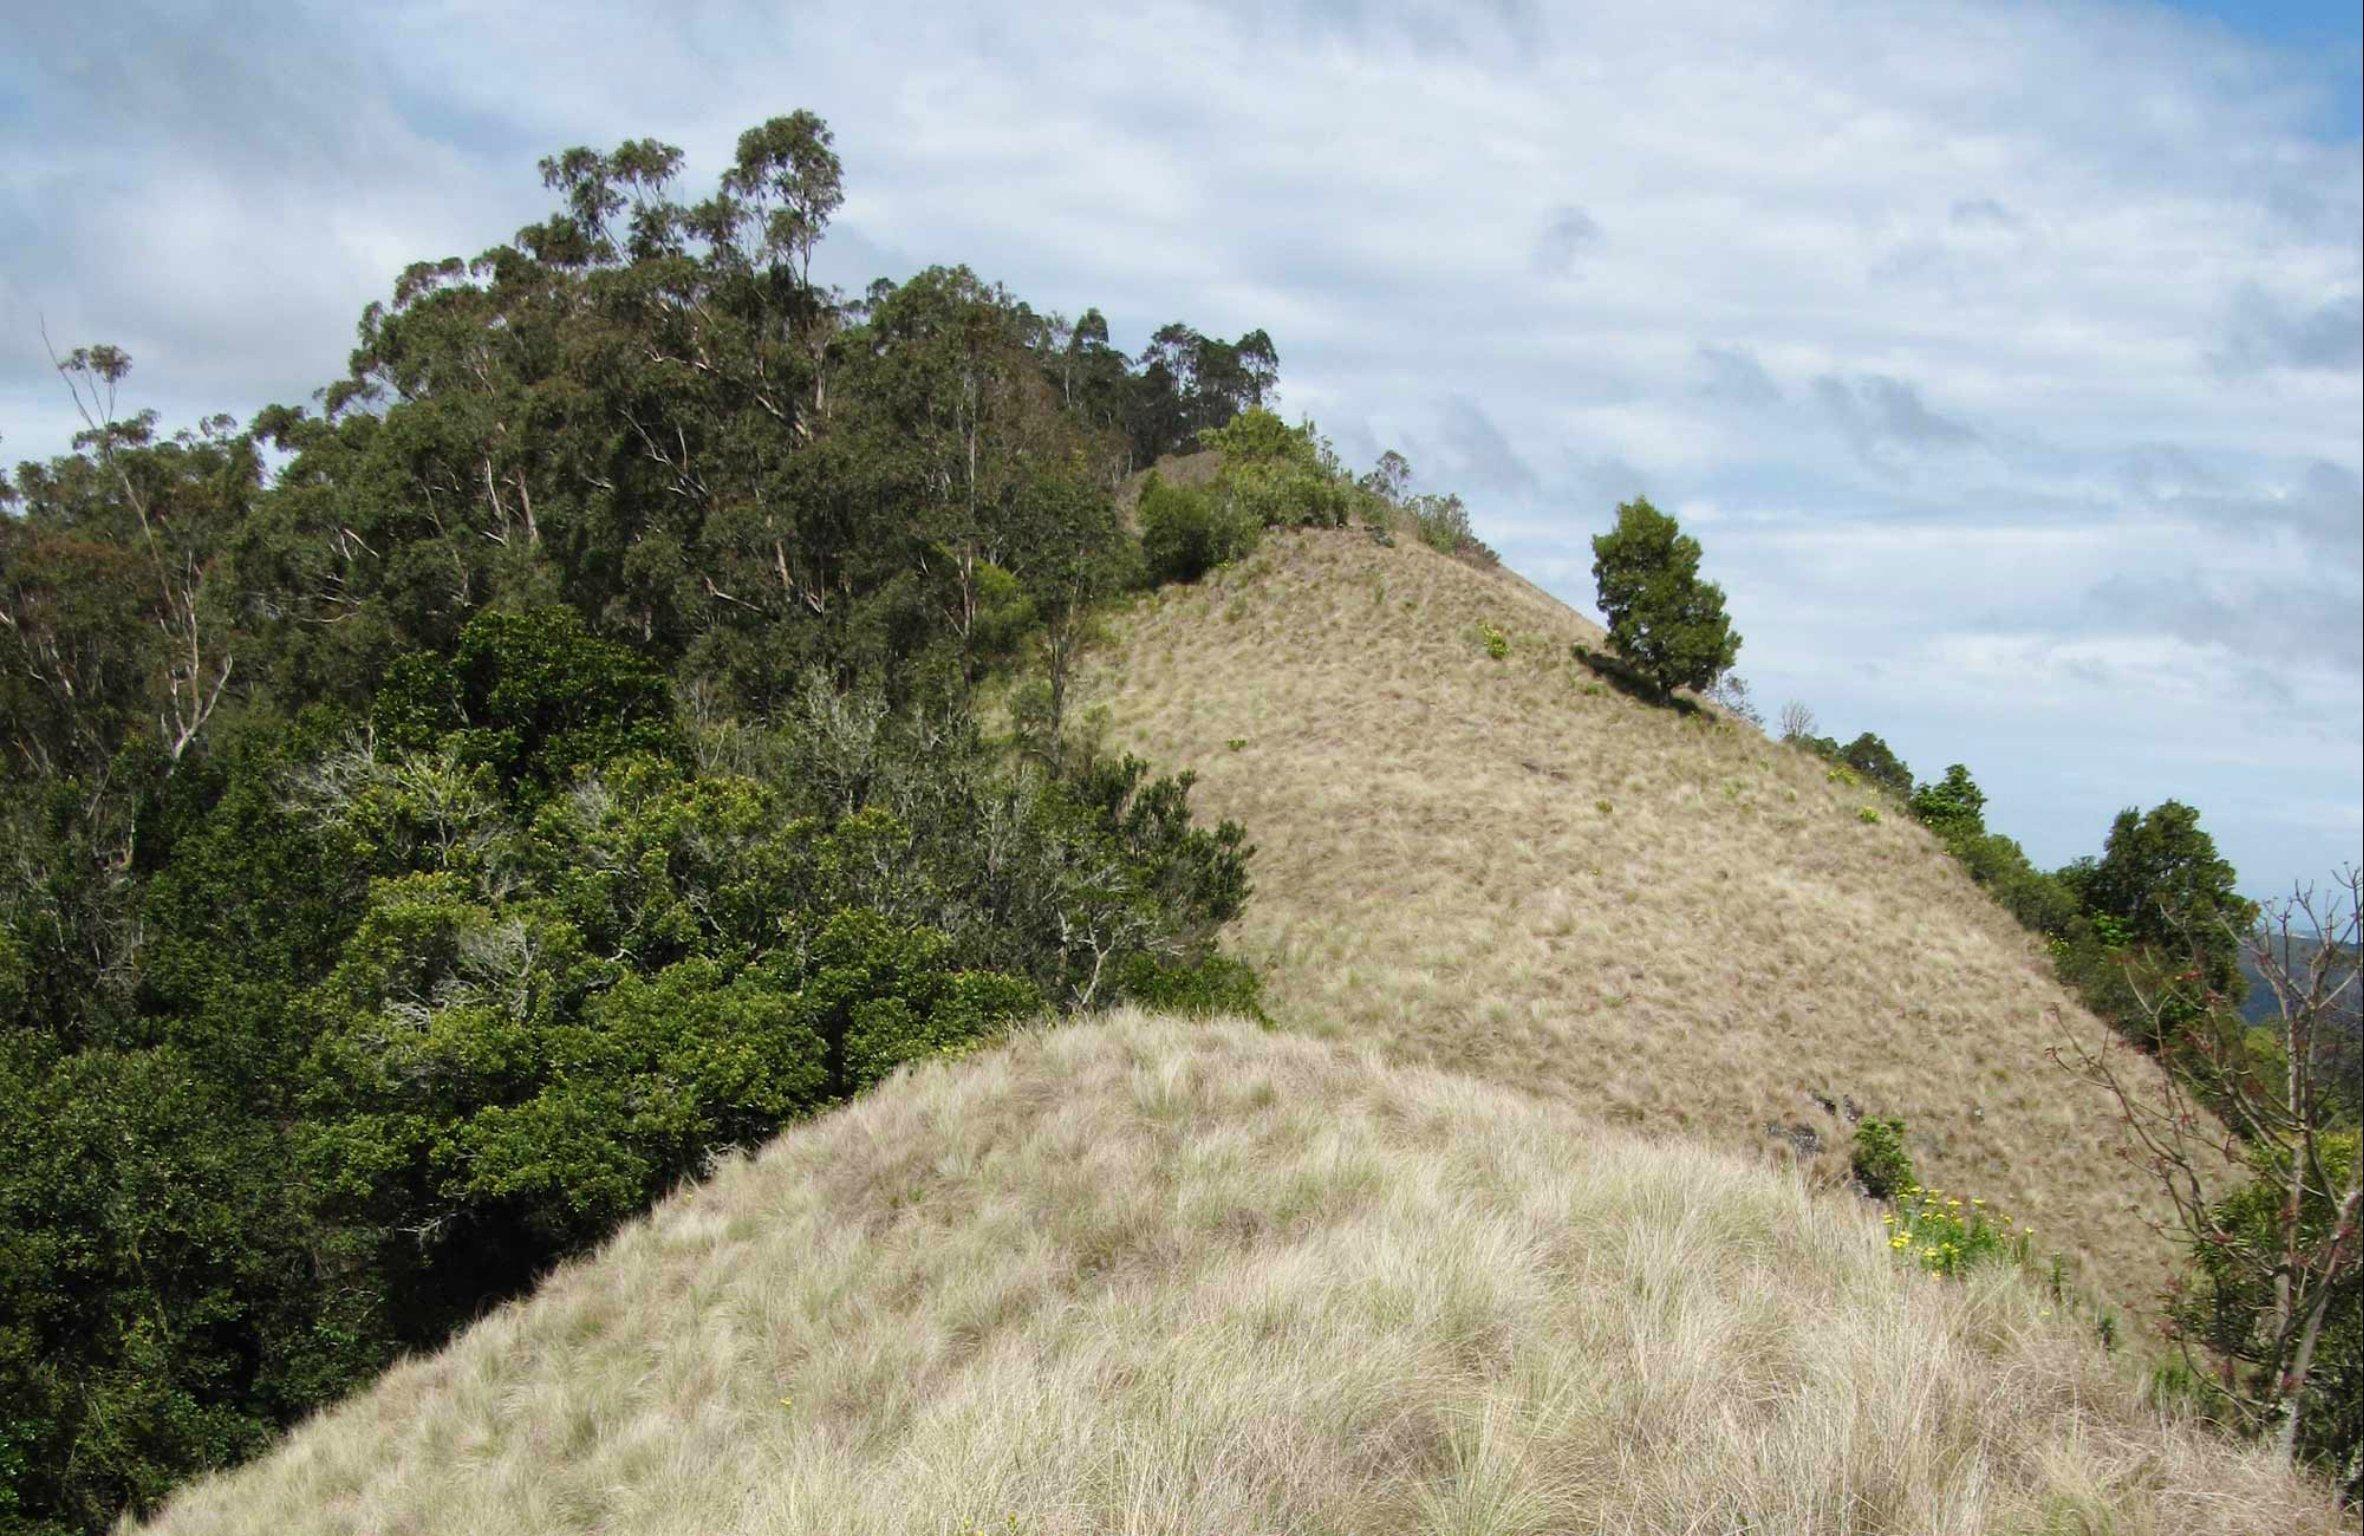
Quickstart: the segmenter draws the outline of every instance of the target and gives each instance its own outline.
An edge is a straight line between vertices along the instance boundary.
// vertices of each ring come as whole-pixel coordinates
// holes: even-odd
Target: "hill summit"
[[[1744,724],[1637,706],[1576,662],[1570,647],[1602,645],[1600,629],[1512,573],[1343,530],[1280,534],[1246,563],[1147,597],[1107,654],[1098,694],[1117,742],[1160,763],[1194,767],[1208,811],[1243,821],[1258,841],[1258,892],[1232,942],[1266,973],[1282,1023],[1557,1100],[1604,1124],[1702,1135],[1732,1149],[1794,1153],[1839,1182],[1853,1123],[1863,1115],[1902,1117],[1925,1180],[2009,1208],[2122,1305],[2154,1297],[2174,1252],[2150,1225],[2158,1193],[2126,1160],[2110,1104],[2073,1086],[2047,1050],[2107,1029],[2054,980],[2037,945],[1917,823],[1877,812],[1878,797]]]

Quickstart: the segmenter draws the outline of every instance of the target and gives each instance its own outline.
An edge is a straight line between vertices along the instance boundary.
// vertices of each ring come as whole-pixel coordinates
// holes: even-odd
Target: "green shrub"
[[[1880,823],[1882,819],[1881,814],[1877,808],[1866,804],[1858,809],[1857,816],[1859,822],[1869,825],[1875,825]]]
[[[1206,491],[1168,485],[1153,473],[1144,485],[1139,504],[1143,558],[1149,579],[1155,584],[1195,582],[1208,571],[1250,553],[1260,540],[1261,523],[1234,502],[1222,500]]]
[[[1510,650],[1510,640],[1505,632],[1490,622],[1481,621],[1478,627],[1479,636],[1488,656],[1496,660],[1506,659]]]
[[[1209,953],[1193,960],[1137,954],[1128,961],[1120,979],[1123,993],[1141,1006],[1191,1017],[1237,1016],[1265,1022],[1260,980],[1251,967],[1226,955]]]
[[[1865,780],[1904,798],[1913,792],[1912,772],[1883,739],[1866,731],[1838,751],[1837,760]]]
[[[1497,553],[1475,536],[1465,505],[1458,495],[1425,494],[1407,498],[1401,508],[1410,518],[1417,536],[1426,544],[1444,554],[1472,558],[1485,564],[1499,564]]]
[[[2168,1322],[2179,1337],[2205,1345],[2213,1358],[2261,1390],[2271,1379],[2276,1307],[2272,1272],[2252,1257],[2278,1251],[2288,1173],[2283,1166],[2255,1168],[2252,1179],[2215,1201],[2211,1222],[2234,1239],[2228,1243],[2194,1240],[2191,1250],[2195,1282],[2174,1296]],[[2352,1280],[2346,1296],[2335,1294],[2324,1318],[2300,1411],[2299,1454],[2344,1481],[2351,1497],[2364,1490],[2364,1307],[2356,1304]],[[2343,1187],[2360,1151],[2357,1129],[2324,1133],[2318,1144],[2326,1185],[2310,1180],[2299,1224],[2302,1242],[2318,1245],[2339,1218],[2333,1192]],[[2222,1404],[2221,1387],[2208,1392]]]
[[[671,695],[663,673],[637,651],[590,634],[580,616],[571,608],[541,607],[522,612],[483,610],[467,623],[451,660],[423,652],[396,657],[386,671],[386,688],[372,702],[372,723],[388,746],[422,748],[442,739],[454,743],[461,761],[488,766],[503,782],[545,789],[565,784],[583,769],[631,752],[666,754],[675,748]]]
[[[2010,1218],[1989,1210],[1983,1200],[1948,1196],[1942,1190],[1911,1185],[1898,1191],[1894,1210],[1885,1218],[1891,1249],[1907,1256],[1931,1273],[1957,1277],[1980,1263],[2000,1261],[2027,1261],[2032,1233],[2018,1228]]]
[[[2011,1219],[1987,1208],[1985,1200],[1948,1195],[1941,1189],[1919,1186],[1905,1137],[1905,1122],[1899,1118],[1866,1117],[1855,1130],[1851,1161],[1854,1178],[1868,1196],[1891,1202],[1894,1209],[1884,1217],[1891,1247],[1933,1273],[1952,1276],[1989,1259],[2027,1259],[2032,1231],[2018,1229]]]
[[[1948,840],[1948,847],[1976,882],[1985,888],[2027,928],[2050,938],[2066,933],[2078,915],[2075,895],[2055,875],[2036,869],[2017,841],[1998,833],[1986,833]]]
[[[1253,408],[1243,411],[1229,425],[1202,434],[1201,443],[1221,453],[1224,462],[1211,493],[1214,501],[1252,527],[1273,526],[1346,527],[1363,496],[1309,421],[1293,427],[1268,410]]]
[[[968,638],[969,653],[981,665],[1004,664],[1021,654],[1025,642],[1039,627],[1041,616],[1023,583],[1013,573],[991,562],[979,563],[975,573],[975,616]]]
[[[1900,1118],[1867,1117],[1855,1129],[1851,1162],[1853,1174],[1868,1195],[1876,1199],[1888,1200],[1915,1183],[1915,1170],[1904,1140],[1905,1124]]]

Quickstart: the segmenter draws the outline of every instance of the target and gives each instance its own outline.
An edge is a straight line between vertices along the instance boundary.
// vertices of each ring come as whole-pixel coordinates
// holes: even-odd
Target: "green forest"
[[[1188,781],[1096,753],[1065,720],[1065,683],[1094,604],[1155,577],[1116,495],[1127,474],[1238,420],[1273,388],[1278,359],[1260,331],[1226,342],[1171,324],[1127,357],[1096,312],[1066,322],[957,267],[843,296],[814,283],[811,256],[843,194],[828,128],[803,112],[748,131],[715,187],[683,189],[679,151],[647,140],[545,160],[551,216],[479,256],[419,263],[361,317],[349,371],[309,402],[171,433],[135,408],[128,356],[94,345],[57,360],[87,424],[72,453],[0,483],[0,1099],[0,1532],[96,1532],[197,1470],[235,1463],[407,1351],[425,1348],[731,1150],[920,1058],[1046,1012],[1138,999],[1173,1009],[1255,1011],[1255,979],[1212,947],[1250,888],[1242,831],[1193,821]],[[1222,521],[1205,492],[1155,497],[1151,552],[1170,576],[1177,533]],[[1256,412],[1284,459],[1313,441]],[[988,685],[1011,701],[989,732],[975,701]]]

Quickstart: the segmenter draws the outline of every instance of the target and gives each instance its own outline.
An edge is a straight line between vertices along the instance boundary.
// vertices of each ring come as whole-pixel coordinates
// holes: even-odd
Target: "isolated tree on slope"
[[[1702,549],[1696,540],[1681,533],[1676,520],[1639,498],[1619,506],[1615,530],[1593,538],[1598,599],[1615,649],[1662,692],[1709,686],[1733,664],[1741,643],[1724,612],[1722,588],[1697,576]]]

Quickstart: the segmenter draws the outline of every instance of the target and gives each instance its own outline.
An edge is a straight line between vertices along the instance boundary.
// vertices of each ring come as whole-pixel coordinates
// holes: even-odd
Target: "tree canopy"
[[[1706,688],[1733,665],[1741,643],[1724,612],[1722,588],[1699,577],[1700,544],[1681,532],[1675,519],[1640,498],[1618,506],[1616,527],[1592,540],[1598,600],[1615,650],[1661,691]]]
[[[2115,920],[2131,941],[2193,956],[2211,990],[2230,993],[2238,991],[2240,943],[2258,919],[2256,906],[2238,894],[2235,868],[2219,855],[2213,838],[2199,826],[2199,813],[2189,805],[2170,799],[2146,812],[2129,807],[2114,818],[2099,858],[2073,866],[2068,875],[2088,912]]]
[[[1145,569],[1114,496],[1130,467],[1222,432],[1275,387],[1278,356],[1260,330],[1226,343],[1174,323],[1127,358],[1095,311],[1070,324],[957,265],[843,296],[815,284],[812,257],[845,193],[828,126],[804,111],[751,127],[709,187],[686,189],[681,151],[646,139],[542,161],[550,214],[479,255],[418,262],[362,315],[349,367],[318,399],[175,433],[122,406],[131,359],[95,346],[61,360],[86,426],[73,452],[0,481],[0,1092],[14,1108],[0,1142],[0,1534],[96,1532],[444,1334],[719,1156],[928,1054],[962,1047],[1032,1013],[1117,1002],[1254,1010],[1254,977],[1215,952],[1214,933],[1248,896],[1245,837],[1192,818],[1188,782],[1064,744],[1058,703],[1025,745],[987,735],[970,699],[995,674],[1042,678],[1058,702],[1091,607]]]

